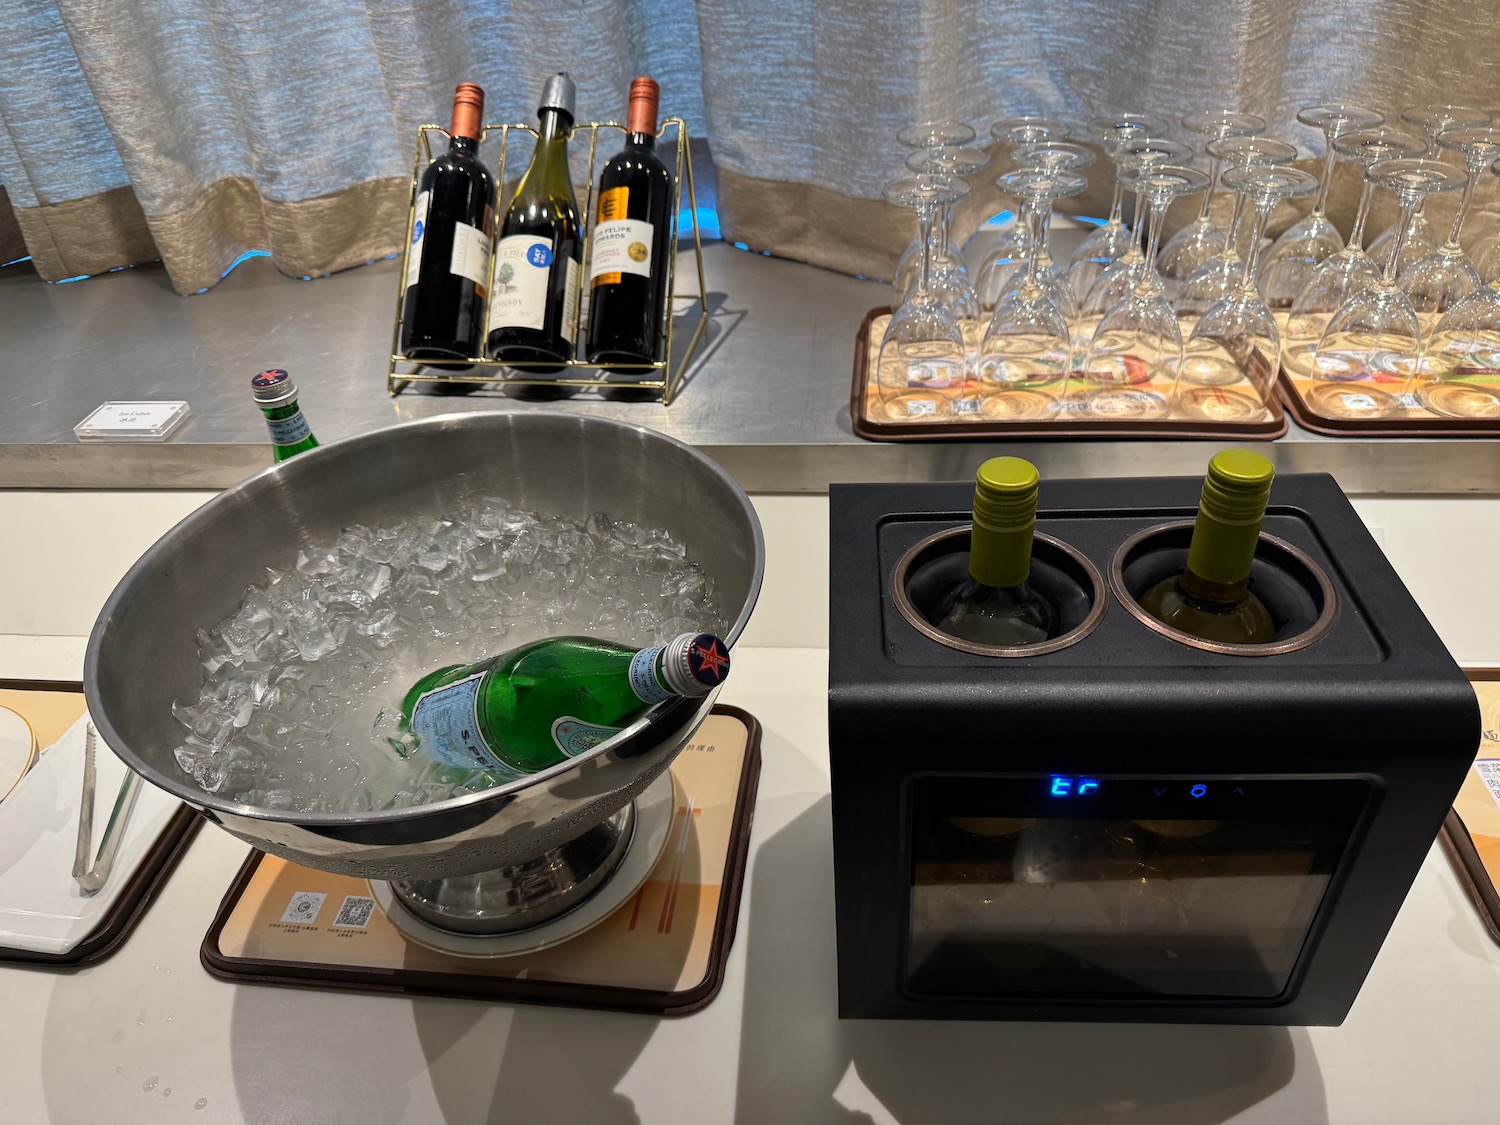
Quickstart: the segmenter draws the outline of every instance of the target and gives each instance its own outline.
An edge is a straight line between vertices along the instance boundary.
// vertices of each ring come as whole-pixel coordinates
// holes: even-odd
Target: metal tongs
[[[85,895],[94,894],[103,887],[107,880],[141,787],[142,778],[127,766],[114,806],[100,842],[92,867],[88,867],[91,846],[96,782],[95,746],[96,732],[92,722],[86,724],[83,784],[76,851],[72,874]]]

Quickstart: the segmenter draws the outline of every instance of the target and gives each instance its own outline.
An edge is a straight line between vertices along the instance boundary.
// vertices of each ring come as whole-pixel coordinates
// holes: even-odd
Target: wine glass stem
[[[943,206],[939,209],[935,222],[935,228],[931,237],[937,240],[942,255],[946,258],[952,209],[952,203]]]
[[[1027,250],[1027,258],[1025,278],[1028,286],[1038,286],[1040,277],[1040,263],[1042,259],[1042,248],[1047,237],[1048,221],[1050,214],[1050,200],[1045,199],[1027,200],[1025,205],[1030,219],[1030,230],[1031,236]]]
[[[1468,175],[1445,247],[1450,250],[1457,250],[1461,247],[1460,238],[1463,225],[1472,200],[1475,188],[1484,166],[1481,162],[1477,167],[1472,164],[1468,167]]]
[[[1325,162],[1321,179],[1311,212],[1311,216],[1322,216],[1328,195],[1337,154],[1336,150],[1333,144],[1334,134],[1325,130],[1326,150]]]
[[[1123,186],[1117,174],[1114,184],[1111,205],[1108,222],[1117,226],[1121,224],[1122,220]]]
[[[1397,227],[1390,253],[1385,262],[1383,277],[1383,283],[1388,289],[1395,286],[1398,262],[1406,243],[1408,234],[1422,197],[1413,197],[1406,195],[1399,196],[1400,210]]]
[[[1238,257],[1238,248],[1246,198],[1244,192],[1237,192],[1229,229],[1229,235],[1226,247],[1226,258],[1233,260]]]
[[[1241,286],[1245,291],[1254,288],[1254,278],[1260,252],[1260,248],[1271,211],[1275,205],[1275,200],[1262,199],[1257,201],[1252,218],[1250,243],[1244,262],[1244,269]]]
[[[918,294],[925,297],[928,291],[930,282],[931,250],[931,242],[934,223],[934,207],[929,201],[918,204],[917,211],[920,229],[921,267],[919,275]]]
[[[1204,195],[1204,199],[1198,216],[1200,221],[1205,221],[1210,218],[1213,200],[1218,182],[1219,165],[1219,159],[1215,157],[1210,161],[1209,183]]]
[[[1165,201],[1152,197],[1149,202],[1147,217],[1148,227],[1147,244],[1143,277],[1149,279],[1154,275],[1163,216],[1166,209]]]
[[[1363,250],[1363,244],[1364,232],[1370,204],[1373,195],[1374,183],[1367,177],[1364,182],[1362,192],[1349,238],[1348,247],[1355,250]]]

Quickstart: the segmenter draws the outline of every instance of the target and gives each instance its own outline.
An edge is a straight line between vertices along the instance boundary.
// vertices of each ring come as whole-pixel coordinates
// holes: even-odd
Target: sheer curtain
[[[23,0],[0,6],[0,185],[0,262],[26,253],[51,281],[160,257],[179,292],[210,287],[245,250],[266,249],[284,273],[312,277],[393,253],[404,221],[415,126],[444,119],[455,82],[476,80],[488,91],[488,120],[531,120],[543,77],[564,68],[578,81],[580,117],[621,117],[630,77],[649,72],[662,83],[662,105],[708,139],[718,167],[720,223],[727,239],[848,272],[886,276],[911,230],[908,218],[879,201],[881,185],[901,167],[895,129],[921,117],[956,117],[981,127],[1012,113],[1045,112],[1076,120],[1104,108],[1144,109],[1170,119],[1218,104],[1264,115],[1317,166],[1323,138],[1293,122],[1298,106],[1341,99],[1389,111],[1424,101],[1500,106],[1495,53],[1500,0],[1069,0],[1049,5],[1003,0],[978,5],[958,0],[640,0],[560,6],[529,0],[217,0]],[[997,164],[959,214],[959,234],[1004,205],[988,186]],[[1095,166],[1095,188],[1073,205],[1096,215],[1107,192],[1107,167]],[[1352,169],[1341,170],[1332,206],[1343,220],[1356,190]],[[1489,183],[1480,209],[1494,207]]]

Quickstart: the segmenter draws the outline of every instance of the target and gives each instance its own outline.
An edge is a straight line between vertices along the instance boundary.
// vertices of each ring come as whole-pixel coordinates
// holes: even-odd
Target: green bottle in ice
[[[251,381],[253,399],[265,415],[272,440],[274,461],[279,462],[319,445],[297,403],[298,390],[285,370],[273,369],[256,374]]]
[[[729,673],[729,655],[723,641],[711,634],[681,634],[667,644],[638,650],[587,637],[560,637],[534,642],[482,662],[439,669],[413,683],[402,704],[403,725],[418,736],[418,755],[435,758],[451,766],[486,769],[506,778],[536,772],[589,750],[618,732],[653,705],[677,697],[702,697],[719,685]]]

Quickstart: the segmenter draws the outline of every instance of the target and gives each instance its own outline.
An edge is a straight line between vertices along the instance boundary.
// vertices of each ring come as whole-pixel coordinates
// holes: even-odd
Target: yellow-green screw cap
[[[1014,457],[1000,457],[986,460],[977,470],[974,500],[974,526],[971,541],[969,572],[974,579],[989,586],[1010,587],[1024,582],[1029,574],[1040,474],[1030,462]]]
[[[1231,584],[1243,582],[1249,575],[1275,472],[1271,461],[1259,453],[1241,450],[1224,450],[1212,457],[1205,478],[1188,559],[1188,568],[1200,577],[1212,582]]]

